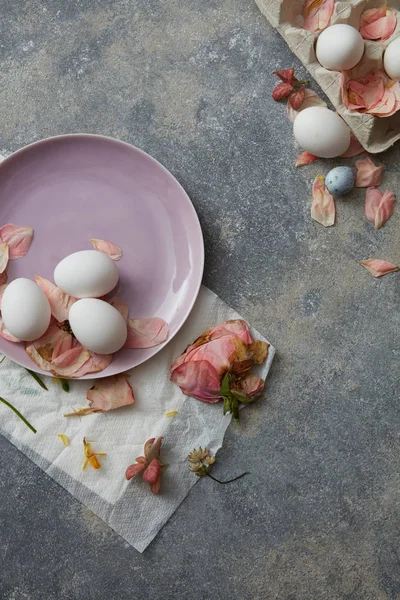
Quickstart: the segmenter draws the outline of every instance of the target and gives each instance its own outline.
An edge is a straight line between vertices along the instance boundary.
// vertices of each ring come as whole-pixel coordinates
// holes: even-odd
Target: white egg
[[[364,41],[358,30],[351,26],[346,24],[336,24],[326,28],[319,36],[316,45],[316,55],[319,62],[324,68],[333,71],[339,71],[348,70],[356,66],[362,58],[364,51]]]
[[[390,43],[386,49],[384,56],[384,68],[388,76],[393,80],[400,81],[400,36]]]
[[[26,278],[19,278],[12,281],[6,288],[3,294],[1,304],[1,315],[6,327],[12,335],[22,341],[31,341],[40,338],[46,331],[50,324],[51,314],[50,306],[47,297],[39,286],[31,280]]]
[[[110,354],[116,352],[125,344],[127,337],[127,326],[125,321],[119,312],[112,306],[106,302],[98,299],[89,298],[79,300],[73,304],[69,312],[69,322],[73,333],[80,343],[87,349],[100,354]]]
[[[324,107],[310,107],[301,111],[296,117],[294,123],[294,135],[299,145],[305,150],[316,156],[324,158],[331,158],[339,156],[347,150],[350,144],[350,130],[341,117],[336,113]]]
[[[56,267],[54,273],[54,280],[57,286],[70,295],[77,298],[100,297],[111,291],[117,284],[119,277],[119,272],[115,263],[110,257],[105,254],[95,250],[84,250],[72,254],[63,259]]]

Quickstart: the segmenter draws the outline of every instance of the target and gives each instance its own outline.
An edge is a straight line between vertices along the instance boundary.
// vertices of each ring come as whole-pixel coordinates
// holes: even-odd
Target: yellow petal
[[[169,411],[171,412],[167,412],[165,415],[166,418],[172,417],[176,415],[177,413],[178,415],[178,411]]]
[[[62,434],[57,434],[59,438],[60,438],[62,442],[65,446],[69,446],[69,440],[67,436],[68,435]]]

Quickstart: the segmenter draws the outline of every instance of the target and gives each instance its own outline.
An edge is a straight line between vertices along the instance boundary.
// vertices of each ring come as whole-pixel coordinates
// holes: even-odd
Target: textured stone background
[[[264,401],[244,411],[241,429],[231,426],[214,472],[224,478],[249,469],[251,476],[224,488],[208,479],[200,481],[146,552],[141,556],[1,437],[0,516],[0,598],[7,600],[103,600],[108,599],[269,600],[379,600],[400,598],[399,539],[400,443],[399,376],[399,276],[395,274],[375,281],[357,262],[372,255],[399,263],[399,210],[382,230],[376,232],[363,216],[364,191],[358,191],[338,203],[337,227],[327,230],[309,219],[311,181],[319,173],[328,171],[329,161],[296,170],[292,167],[298,153],[282,106],[271,101],[274,68],[298,65],[277,33],[268,25],[251,0],[0,0],[1,27],[0,44],[0,152],[10,152],[34,140],[62,133],[91,132],[117,137],[139,146],[160,160],[180,181],[192,197],[203,226],[207,254],[204,282],[263,332],[279,350]],[[400,192],[400,145],[380,157],[386,166],[384,185]]]

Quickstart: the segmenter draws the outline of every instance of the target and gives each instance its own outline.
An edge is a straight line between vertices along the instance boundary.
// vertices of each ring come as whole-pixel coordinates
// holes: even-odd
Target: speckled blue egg
[[[355,183],[355,175],[353,171],[350,167],[341,166],[332,169],[327,175],[325,179],[325,183],[327,188],[331,194],[339,196],[344,195],[351,191],[354,187]]]

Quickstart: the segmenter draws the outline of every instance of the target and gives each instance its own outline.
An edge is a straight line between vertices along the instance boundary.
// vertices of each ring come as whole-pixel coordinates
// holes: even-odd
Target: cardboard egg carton
[[[305,0],[255,0],[260,10],[283,37],[292,51],[296,54],[329,98],[338,112],[347,123],[365,149],[372,153],[378,153],[384,151],[400,139],[400,110],[390,117],[376,117],[347,109],[342,102],[340,88],[340,73],[327,70],[321,66],[317,60],[315,52],[315,42],[319,34],[302,29],[302,10]],[[383,52],[390,42],[400,35],[400,0],[353,0],[343,1],[337,0],[330,24],[346,23],[359,29],[360,18],[364,10],[385,5],[397,12],[397,28],[389,40],[382,42],[365,40],[365,51],[360,63],[349,72],[350,79],[362,77],[374,69],[383,69]],[[285,68],[292,65],[285,65],[280,68]]]

